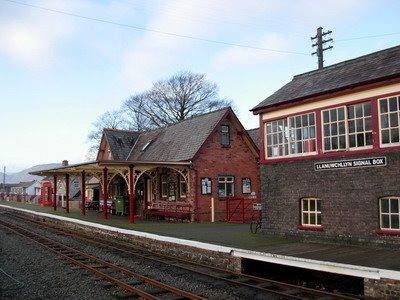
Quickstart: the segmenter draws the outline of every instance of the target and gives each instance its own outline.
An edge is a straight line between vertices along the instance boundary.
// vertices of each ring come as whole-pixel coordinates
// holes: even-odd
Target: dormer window
[[[229,146],[230,144],[230,129],[229,125],[221,125],[221,145],[224,146]]]

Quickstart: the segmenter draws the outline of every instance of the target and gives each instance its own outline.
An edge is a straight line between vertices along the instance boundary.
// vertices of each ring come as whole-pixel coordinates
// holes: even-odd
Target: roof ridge
[[[225,106],[225,107],[217,109],[212,111],[197,115],[194,115],[190,117],[172,124],[167,125],[149,130],[141,132],[138,133],[143,134],[153,132],[159,130],[160,130],[181,124],[188,121],[201,117],[214,113],[216,113],[225,110],[231,109],[231,106]]]
[[[136,131],[127,129],[123,129],[111,128],[103,128],[103,130],[116,131],[124,132],[137,133],[141,133],[140,131]]]
[[[259,127],[255,127],[257,128],[246,129],[246,131],[249,131],[258,130],[261,128]]]
[[[348,64],[360,59],[367,57],[376,55],[382,52],[390,51],[396,48],[400,48],[400,44],[392,47],[383,49],[370,53],[369,53],[346,60],[324,67],[321,69],[313,70],[306,72],[294,75],[293,79],[307,75],[311,74],[320,73],[332,68],[339,67],[337,66]]]

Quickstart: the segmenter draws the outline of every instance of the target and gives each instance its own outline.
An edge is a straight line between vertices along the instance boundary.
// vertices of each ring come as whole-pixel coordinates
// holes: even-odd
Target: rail
[[[10,215],[11,216],[40,226],[59,234],[68,235],[72,237],[78,238],[92,244],[130,255],[131,256],[152,261],[166,265],[175,267],[217,280],[223,281],[230,285],[254,289],[260,292],[279,295],[287,299],[324,299],[328,300],[339,299],[360,299],[355,297],[308,288],[244,274],[226,270],[166,255],[151,252],[129,245],[123,243],[102,238],[97,235],[95,239],[86,234],[65,229],[58,226],[51,225],[25,217],[20,216]]]
[[[177,296],[181,299],[188,299],[199,300],[205,298],[160,282],[144,276],[122,267],[116,265],[58,242],[11,223],[0,220],[0,225],[38,244],[62,258],[79,267],[91,272],[102,279],[115,285],[126,291],[145,299],[160,299],[158,295],[167,296]],[[140,285],[150,285],[155,289],[151,293],[139,288]],[[109,273],[103,270],[111,270],[113,275]],[[135,281],[132,283],[132,279]]]

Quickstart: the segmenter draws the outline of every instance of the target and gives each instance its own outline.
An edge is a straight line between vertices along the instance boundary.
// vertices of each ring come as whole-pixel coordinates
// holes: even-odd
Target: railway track
[[[0,220],[0,225],[23,237],[40,245],[49,251],[54,253],[59,257],[66,260],[75,266],[83,269],[116,286],[133,295],[137,296],[142,299],[148,299],[152,300],[159,299],[185,299],[200,300],[205,298],[146,277],[127,269],[98,258],[58,242],[11,223]]]
[[[263,293],[274,294],[287,299],[360,299],[355,297],[351,296],[322,291],[285,283],[263,278],[230,271],[189,261],[175,257],[149,252],[143,250],[127,244],[102,238],[98,236],[94,239],[86,234],[60,228],[54,225],[50,225],[43,222],[20,216],[9,214],[13,218],[15,218],[32,223],[52,231],[57,234],[69,236],[73,238],[78,238],[88,243],[141,259],[148,260],[169,266],[171,266],[200,275],[206,276],[213,279],[223,281],[231,285],[253,289]]]

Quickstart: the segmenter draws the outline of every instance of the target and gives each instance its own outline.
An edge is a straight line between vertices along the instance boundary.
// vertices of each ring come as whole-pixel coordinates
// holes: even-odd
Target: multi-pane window
[[[337,108],[333,108],[322,112],[323,118],[323,138],[324,151],[329,151],[346,150],[346,124],[345,107],[339,107]]]
[[[379,100],[380,121],[381,143],[383,145],[399,144],[400,118],[400,96],[395,96],[397,97],[392,97]]]
[[[168,197],[168,183],[167,176],[163,174],[162,176],[161,174],[161,196],[164,197]]]
[[[325,152],[345,150],[355,148],[359,148],[372,146],[372,127],[371,106],[370,102],[361,103],[353,105],[338,107],[322,111],[323,127],[323,146]]]
[[[304,225],[319,226],[322,224],[321,221],[321,200],[317,198],[304,198],[302,199],[301,200],[301,224]]]
[[[363,103],[349,106],[347,107],[348,119],[349,148],[352,148],[370,146],[372,145],[372,131],[371,108],[371,102],[366,102],[368,103]]]
[[[316,152],[316,138],[315,117],[314,113],[310,113],[289,118],[289,129],[290,133],[289,138],[289,150],[290,154],[299,154],[312,152]]]
[[[275,157],[284,156],[288,155],[288,138],[289,136],[287,123],[287,119],[278,120],[266,123],[266,141],[267,157]]]
[[[182,175],[180,175],[179,182],[179,189],[180,197],[182,198],[186,198],[187,194],[187,183],[185,179]]]
[[[386,197],[379,200],[380,204],[380,228],[385,229],[400,229],[400,214],[399,210],[400,202],[400,197]]]
[[[211,178],[202,178],[201,181],[201,191],[202,195],[207,195],[212,193],[212,183]]]
[[[291,155],[300,155],[306,153],[311,153],[316,151],[316,138],[315,115],[314,113],[309,113],[307,114],[299,115],[266,123],[266,143],[267,157],[277,157]]]
[[[229,146],[230,144],[230,129],[228,125],[222,125],[221,128],[221,145],[225,146]]]
[[[223,198],[224,197],[233,197],[234,195],[234,177],[232,176],[219,176],[218,179],[218,193],[219,197]]]

